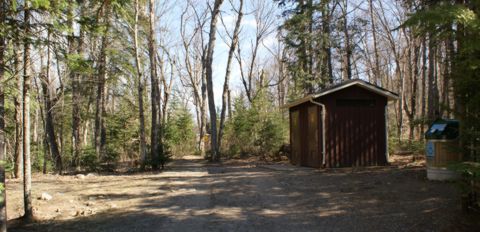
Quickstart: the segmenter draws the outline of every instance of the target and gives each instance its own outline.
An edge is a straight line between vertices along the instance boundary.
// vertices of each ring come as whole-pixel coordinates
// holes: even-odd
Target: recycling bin
[[[449,164],[462,161],[462,154],[458,151],[459,124],[459,120],[445,119],[438,119],[430,125],[429,130],[425,133],[426,145],[426,152],[427,178],[430,180],[455,180],[461,176],[457,173],[447,168]]]

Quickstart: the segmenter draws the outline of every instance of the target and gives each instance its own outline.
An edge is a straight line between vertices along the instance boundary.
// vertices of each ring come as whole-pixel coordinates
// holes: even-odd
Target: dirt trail
[[[288,166],[268,165],[264,166],[241,163],[234,165],[211,165],[202,160],[189,158],[175,161],[169,164],[166,171],[156,174],[93,176],[82,178],[58,176],[35,176],[33,184],[33,196],[39,196],[46,191],[54,197],[51,201],[34,200],[34,207],[41,223],[12,227],[11,231],[214,231],[470,231],[480,228],[469,220],[459,220],[460,213],[458,192],[452,184],[426,181],[423,168],[400,169],[392,167],[357,170],[326,171]],[[21,183],[9,183],[7,187],[8,199],[8,213],[10,218],[18,217],[21,212]]]

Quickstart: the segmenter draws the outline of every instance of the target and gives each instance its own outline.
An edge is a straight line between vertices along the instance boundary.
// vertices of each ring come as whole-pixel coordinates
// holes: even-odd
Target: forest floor
[[[211,164],[195,157],[186,157],[169,163],[165,171],[158,173],[149,173],[73,176],[37,175],[33,177],[33,204],[37,222],[28,224],[20,224],[17,219],[22,213],[22,184],[17,181],[8,181],[7,186],[7,200],[10,231],[213,231],[480,231],[480,221],[477,215],[462,215],[458,188],[452,183],[426,181],[425,169],[420,162],[406,164],[400,158],[387,167],[356,168],[322,170],[292,166],[284,163],[270,164],[246,161],[226,161],[221,164]],[[37,199],[45,192],[52,196],[51,201]]]

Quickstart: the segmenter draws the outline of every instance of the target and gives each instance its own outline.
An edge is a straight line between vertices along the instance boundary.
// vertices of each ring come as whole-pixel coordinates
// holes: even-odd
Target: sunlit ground
[[[425,173],[422,167],[405,168],[389,167],[360,170],[345,169],[324,171],[306,168],[245,165],[210,165],[199,159],[183,159],[169,164],[166,171],[156,174],[111,175],[89,176],[83,179],[72,176],[35,176],[33,183],[34,208],[38,223],[16,226],[12,231],[218,231],[466,231],[480,227],[469,221],[459,220],[460,212],[459,194],[455,186],[447,183],[425,181]],[[22,215],[22,200],[21,183],[10,182],[7,187],[8,198],[8,215],[11,220]],[[53,196],[53,200],[45,201],[36,199],[44,191]]]

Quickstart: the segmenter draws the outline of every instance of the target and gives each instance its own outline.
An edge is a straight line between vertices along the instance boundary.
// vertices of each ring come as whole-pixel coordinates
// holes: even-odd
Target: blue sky
[[[267,46],[272,47],[276,46],[277,41],[275,28],[280,24],[281,19],[280,14],[280,10],[273,1],[262,2],[262,0],[244,0],[244,16],[242,22],[242,27],[240,35],[240,45],[245,58],[249,60],[249,52],[252,40],[255,39],[256,21],[253,13],[254,3],[263,2],[261,3],[271,5],[275,12],[275,16],[277,16],[276,25],[271,25],[274,32],[264,39],[264,41],[258,52],[257,61],[262,62],[269,59],[270,54],[263,45]],[[186,7],[186,2],[168,1],[161,1],[157,0],[157,16],[161,15],[157,24],[157,31],[162,32],[161,28],[167,28],[168,32],[159,34],[161,38],[173,47],[180,46],[180,33],[179,29],[181,11]],[[217,26],[217,37],[214,54],[213,67],[215,101],[217,108],[221,101],[221,96],[223,89],[224,79],[227,61],[229,47],[222,38],[225,34],[225,29],[219,19]],[[232,34],[237,14],[238,13],[232,11],[232,6],[230,0],[225,0],[222,6],[222,16],[228,31]],[[239,93],[242,88],[239,66],[237,61],[233,59],[231,71],[230,85],[234,95]],[[200,8],[204,9],[206,5],[205,1],[198,1],[192,0],[192,2],[198,3]],[[238,1],[232,0],[233,3],[238,7]]]

